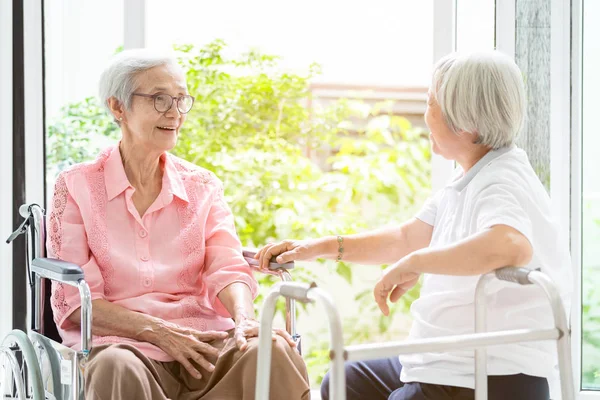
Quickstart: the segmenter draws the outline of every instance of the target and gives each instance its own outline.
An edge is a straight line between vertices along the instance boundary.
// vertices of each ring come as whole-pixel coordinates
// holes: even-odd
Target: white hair
[[[509,146],[513,144],[523,125],[526,111],[525,91],[521,71],[512,59],[497,51],[466,54],[453,53],[442,58],[435,66],[431,91],[437,102],[448,125],[455,133],[466,132],[478,135],[477,143],[486,145],[496,149]]]
[[[136,77],[140,73],[155,67],[165,65],[178,65],[174,56],[167,53],[157,52],[147,49],[132,49],[123,51],[116,55],[110,62],[101,75],[99,83],[99,94],[100,100],[107,110],[112,114],[108,104],[108,100],[113,97],[123,104],[126,109],[130,110],[132,99],[132,94],[136,89]]]

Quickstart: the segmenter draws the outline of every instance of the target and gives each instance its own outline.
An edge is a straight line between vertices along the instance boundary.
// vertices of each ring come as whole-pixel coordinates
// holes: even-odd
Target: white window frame
[[[123,21],[124,27],[124,49],[143,48],[146,46],[146,0],[123,0],[124,6],[124,17]]]
[[[13,185],[12,172],[13,159],[12,154],[13,111],[12,102],[13,87],[12,64],[13,33],[12,18],[12,1],[0,1],[0,82],[2,82],[2,90],[0,90],[0,137],[0,189],[0,239],[6,239],[13,229],[12,218],[13,209],[12,200],[12,189]],[[12,327],[12,245],[7,245],[0,240],[0,337],[4,336]]]
[[[516,19],[516,0],[495,0],[495,48],[509,56],[513,59],[515,58],[516,40],[516,31],[515,27]]]
[[[25,105],[25,165],[26,187],[26,203],[36,203],[44,207],[45,201],[44,184],[45,180],[44,161],[45,156],[44,147],[45,134],[44,127],[44,100],[42,95],[44,91],[43,82],[43,50],[42,31],[43,27],[42,14],[42,0],[24,0],[23,6],[24,18],[24,45],[25,87],[24,91]]]
[[[582,144],[582,51],[583,28],[582,19],[582,0],[563,0],[564,6],[563,10],[570,11],[570,32],[571,38],[570,42],[571,48],[570,54],[565,54],[565,59],[570,60],[571,84],[571,89],[570,154],[571,158],[570,185],[570,211],[571,253],[574,270],[575,286],[575,292],[573,297],[572,318],[572,347],[573,363],[577,393],[577,399],[584,400],[600,400],[600,391],[582,391],[582,373],[581,369],[582,357],[581,351],[582,345],[582,322],[581,318],[582,304],[582,259],[581,255],[582,237]]]
[[[433,1],[433,62],[435,63],[444,56],[456,50],[456,0],[449,1]],[[453,161],[447,160],[436,154],[432,153],[432,193],[442,189],[451,178],[454,167]]]

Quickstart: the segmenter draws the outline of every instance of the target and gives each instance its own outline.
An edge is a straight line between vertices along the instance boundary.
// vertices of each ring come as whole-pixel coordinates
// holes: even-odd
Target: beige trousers
[[[212,373],[200,368],[203,377],[199,380],[192,376],[177,362],[160,362],[148,358],[134,347],[126,344],[111,344],[94,347],[91,352],[86,365],[86,399],[99,400],[144,400],[148,399],[197,400],[226,400],[230,399],[253,400],[255,390],[258,338],[251,338],[248,342],[248,348],[243,352],[238,351],[233,338],[210,342],[213,346],[221,349],[219,357],[210,361],[216,366]],[[273,343],[270,382],[270,400],[303,400],[310,399],[310,391],[306,367],[300,355],[281,338],[277,336],[277,341]]]

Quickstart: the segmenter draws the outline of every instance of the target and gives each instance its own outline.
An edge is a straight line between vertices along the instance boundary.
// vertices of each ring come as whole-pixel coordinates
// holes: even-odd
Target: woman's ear
[[[107,101],[108,105],[109,108],[116,121],[121,121],[123,120],[124,112],[124,108],[122,103],[114,97],[110,97]]]

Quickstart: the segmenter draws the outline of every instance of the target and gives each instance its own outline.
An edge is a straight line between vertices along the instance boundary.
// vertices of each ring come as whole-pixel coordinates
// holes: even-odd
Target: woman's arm
[[[236,323],[240,322],[244,319],[254,319],[255,317],[253,302],[253,297],[250,288],[244,282],[234,282],[226,287],[218,294],[218,298]]]
[[[412,219],[399,226],[379,229],[343,237],[343,261],[364,264],[390,264],[417,250],[427,247],[430,243],[434,227],[416,218]],[[295,260],[314,260],[318,258],[337,260],[339,248],[339,243],[336,235],[317,239],[295,241],[287,240],[280,243],[264,246],[255,257],[261,261],[261,268],[267,268],[269,261],[273,256],[277,256],[277,262],[283,263]]]
[[[253,299],[252,293],[248,285],[242,282],[233,282],[222,290],[218,295],[219,300],[235,321],[235,325],[234,338],[239,349],[243,352],[247,347],[247,338],[258,336],[259,328],[259,322],[254,318]],[[296,343],[287,331],[280,329],[273,329],[273,340],[276,334],[284,338],[290,346],[295,347]]]
[[[450,245],[434,249],[428,248],[420,250],[409,256],[413,272],[452,275],[477,275],[484,274],[505,266],[526,266],[532,259],[533,249],[528,239],[519,231],[506,225],[496,225],[483,231]]]
[[[93,309],[92,331],[94,335],[105,336],[116,336],[133,339],[139,341],[152,343],[156,345],[159,337],[163,334],[168,323],[161,319],[127,309],[123,307],[102,299],[97,299],[92,301]],[[79,325],[80,321],[81,308],[77,308],[68,318],[71,323]]]
[[[247,338],[258,336],[259,325],[254,316],[253,300],[258,293],[258,285],[247,262],[243,258],[241,244],[236,233],[233,216],[223,197],[223,186],[215,177],[213,191],[213,199],[206,222],[205,231],[205,262],[202,278],[208,288],[208,295],[216,313],[224,317],[232,318],[235,322],[234,337],[239,350],[243,351],[248,347]],[[282,336],[291,346],[295,346],[295,342],[285,330],[274,329],[274,335]]]
[[[218,357],[219,352],[216,348],[205,342],[209,342],[216,339],[224,339],[229,335],[225,332],[207,331],[202,332],[180,326],[149,315],[132,311],[103,299],[97,299],[92,302],[93,310],[92,331],[94,335],[105,336],[116,336],[133,339],[142,342],[148,342],[160,348],[179,362],[194,376],[201,378],[201,374],[188,360],[193,360],[200,366],[208,371],[213,371],[214,367],[204,356]],[[67,319],[74,324],[79,325],[81,309],[77,308]]]
[[[379,307],[386,316],[389,312],[387,301],[389,295],[390,301],[395,302],[413,286],[417,283],[419,276],[423,273],[466,276],[484,274],[505,266],[525,266],[531,261],[533,249],[528,239],[519,231],[506,225],[496,225],[448,246],[437,248],[428,248],[417,251],[405,257],[386,270],[374,289],[374,297]]]

